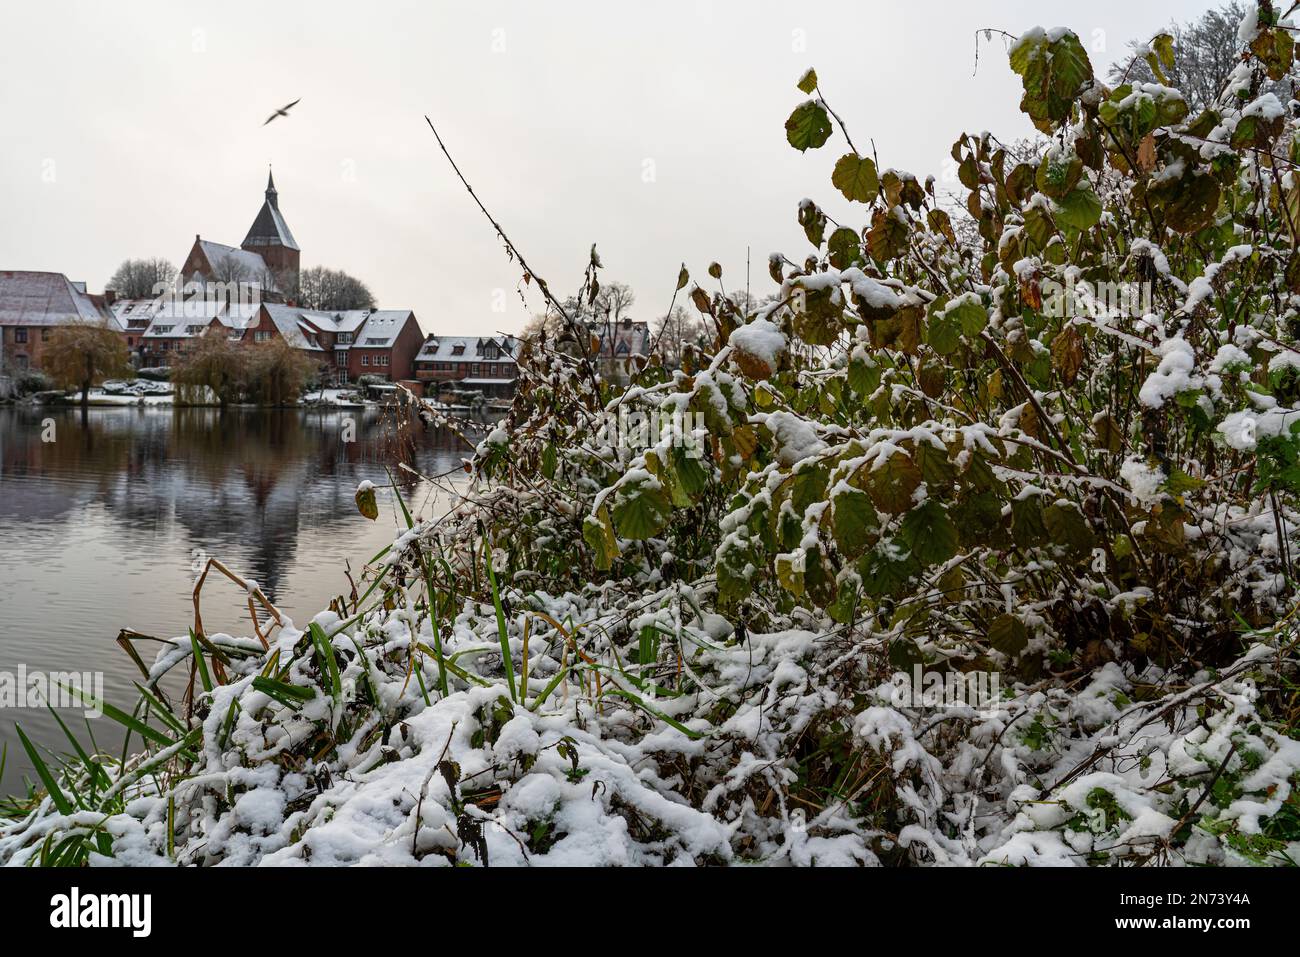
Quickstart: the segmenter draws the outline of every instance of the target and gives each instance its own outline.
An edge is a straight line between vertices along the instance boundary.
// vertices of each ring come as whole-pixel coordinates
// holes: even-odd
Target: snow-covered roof
[[[269,280],[274,288],[274,278],[271,271],[260,254],[208,240],[199,239],[197,242],[212,268],[221,280],[235,279],[248,282],[265,282]],[[228,261],[236,267],[232,270],[226,270],[223,266]],[[235,275],[226,275],[232,271]]]
[[[295,250],[300,250],[278,207],[278,193],[274,185],[272,176],[268,173],[268,184],[264,202],[242,245],[247,246],[282,246]]]
[[[514,363],[517,350],[517,340],[510,336],[485,337],[469,336],[435,336],[428,336],[415,361],[464,361]],[[484,352],[489,342],[497,345],[498,355],[494,358],[485,357]]]
[[[404,326],[408,317],[412,315],[411,310],[376,310],[370,314],[356,336],[352,346],[363,348],[388,348],[392,346],[396,338]]]
[[[313,312],[296,307],[278,304],[263,303],[262,308],[268,313],[280,334],[288,343],[296,348],[312,351],[323,351],[317,340],[317,331],[311,324]]]
[[[281,245],[295,250],[299,249],[280,211],[268,202],[264,203],[242,245],[258,246]]]
[[[94,299],[60,273],[23,271],[0,271],[0,325],[13,326],[50,326],[75,322],[101,322],[112,319],[111,313],[97,305]]]
[[[313,325],[322,330],[337,333],[355,333],[367,320],[374,310],[358,309],[329,312],[310,310],[304,310],[304,314],[308,316]]]
[[[163,297],[156,301],[150,325],[144,334],[146,338],[190,338],[202,334],[215,320],[228,329],[242,330],[257,316],[257,305],[221,299]]]
[[[150,322],[161,307],[160,299],[122,299],[114,302],[110,307],[111,311],[118,321],[127,327],[146,325]]]

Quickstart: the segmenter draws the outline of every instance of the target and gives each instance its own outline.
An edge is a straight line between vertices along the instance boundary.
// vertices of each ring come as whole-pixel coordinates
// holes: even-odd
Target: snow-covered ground
[[[0,864],[30,863],[49,842],[107,833],[112,855],[92,845],[88,863],[161,864],[683,865],[752,863],[812,865],[944,864],[1081,865],[1096,863],[1245,864],[1295,860],[1300,844],[1275,826],[1291,805],[1300,767],[1300,744],[1258,719],[1256,688],[1294,677],[1295,660],[1286,635],[1265,636],[1234,665],[1164,689],[1161,669],[1108,663],[1082,686],[1016,685],[990,704],[936,710],[901,696],[876,643],[802,627],[756,634],[700,607],[708,591],[676,585],[631,601],[601,590],[558,596],[507,591],[500,621],[493,606],[468,602],[443,630],[414,610],[423,592],[415,551],[431,526],[403,532],[378,568],[387,585],[355,614],[319,613],[305,631],[285,619],[265,650],[256,637],[208,636],[227,661],[210,692],[199,694],[192,725],[159,721],[149,752],[122,765],[105,758],[105,779],[92,784],[74,761],[61,786],[64,808],[53,795],[0,826]],[[186,635],[164,645],[150,671],[150,688],[174,668],[189,669],[195,644]],[[646,628],[676,640],[663,667],[631,665]],[[844,780],[818,787],[817,756],[826,747],[848,752]],[[1185,828],[1189,808],[1212,789],[1197,827]],[[676,672],[689,675],[691,692],[672,692]],[[199,686],[217,670],[208,655]]]

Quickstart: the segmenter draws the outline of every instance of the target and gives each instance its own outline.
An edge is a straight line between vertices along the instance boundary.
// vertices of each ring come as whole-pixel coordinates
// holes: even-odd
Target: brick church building
[[[298,287],[301,251],[278,206],[278,193],[272,176],[269,172],[264,202],[240,247],[236,248],[201,238],[196,233],[195,242],[181,268],[181,282],[232,282],[261,283],[263,299],[279,302],[291,301]]]
[[[197,236],[180,270],[179,284],[257,283],[260,295],[253,301],[217,301],[200,303],[176,302],[165,298],[146,304],[117,303],[116,310],[124,314],[132,308],[149,310],[150,322],[140,341],[140,360],[144,366],[169,366],[180,360],[204,334],[218,334],[251,346],[282,338],[317,362],[324,379],[341,385],[364,376],[419,385],[414,374],[415,358],[425,339],[412,310],[318,310],[303,308],[296,301],[299,285],[301,251],[279,207],[278,190],[269,174],[264,201],[240,247],[233,247]]]

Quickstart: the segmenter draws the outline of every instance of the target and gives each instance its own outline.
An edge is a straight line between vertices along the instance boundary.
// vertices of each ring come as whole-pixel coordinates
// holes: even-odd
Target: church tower
[[[269,268],[276,274],[278,285],[292,297],[298,285],[300,265],[300,250],[278,207],[278,194],[272,176],[269,171],[264,203],[242,244],[242,249],[260,254]]]

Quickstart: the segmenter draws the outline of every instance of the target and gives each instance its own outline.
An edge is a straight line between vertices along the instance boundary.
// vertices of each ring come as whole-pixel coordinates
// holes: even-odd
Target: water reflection
[[[387,483],[386,468],[405,460],[429,476],[453,469],[468,451],[453,433],[403,429],[377,410],[335,412],[125,408],[88,410],[0,409],[0,671],[73,668],[105,671],[108,698],[118,704],[133,703],[131,681],[139,675],[112,641],[123,626],[157,636],[183,633],[191,618],[192,566],[197,556],[214,555],[253,579],[294,619],[302,623],[346,588],[345,560],[355,569],[392,539],[397,517],[385,512],[375,524],[358,516],[352,497],[360,480]],[[59,731],[49,715],[30,711],[0,712],[0,739],[10,744],[3,788],[16,787],[26,765],[11,729],[16,717],[32,737],[57,748]],[[247,633],[242,594],[214,585],[204,591],[204,620],[210,629]],[[442,505],[434,490],[405,471],[393,472],[413,510],[433,515]]]

